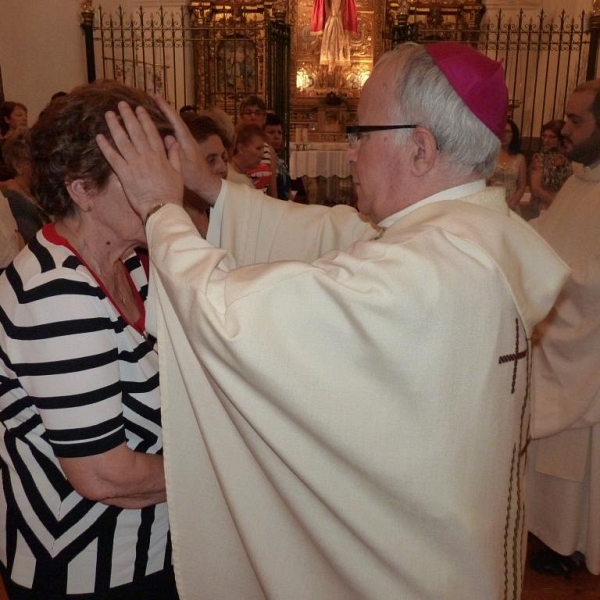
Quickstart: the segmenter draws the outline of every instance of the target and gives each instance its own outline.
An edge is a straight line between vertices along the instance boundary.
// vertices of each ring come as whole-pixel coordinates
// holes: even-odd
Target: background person
[[[28,128],[28,112],[26,106],[22,103],[11,101],[4,101],[0,106],[0,131],[1,137],[4,137],[13,131],[16,131]]]
[[[13,216],[6,198],[0,192],[0,275],[4,270],[13,260],[24,245],[22,237],[18,231],[16,222]]]
[[[181,115],[191,134],[198,144],[200,157],[212,173],[223,179],[227,177],[228,169],[228,153],[225,147],[225,136],[215,121],[208,117],[195,114],[191,115]],[[210,205],[202,198],[192,191],[185,188],[183,205],[202,236],[206,237],[209,224],[209,215]]]
[[[117,83],[101,82],[80,87],[48,105],[31,131],[33,177],[38,200],[56,222],[45,227],[0,278],[0,348],[0,375],[3,385],[0,431],[0,455],[3,475],[0,520],[0,568],[10,598],[21,600],[114,600],[126,598],[164,600],[177,598],[172,568],[163,463],[157,355],[145,332],[145,307],[148,279],[143,256],[134,249],[146,243],[143,224],[130,206],[121,186],[96,144],[95,135],[107,131],[104,115],[123,99],[133,106],[144,105],[164,135],[172,131],[152,99],[145,93]]]
[[[571,162],[564,154],[562,130],[565,124],[565,120],[553,120],[543,125],[541,135],[541,151],[534,154],[529,167],[529,175],[531,195],[529,218],[534,218],[539,216],[541,210],[547,210],[564,183],[572,174]]]
[[[521,151],[520,133],[516,124],[510,118],[505,126],[501,147],[494,171],[489,179],[488,184],[494,186],[504,186],[506,202],[511,210],[518,212],[521,200],[525,191],[527,182],[527,173],[526,160]]]
[[[4,163],[2,155],[2,145],[6,136],[13,132],[27,129],[28,125],[28,114],[26,106],[22,103],[10,101],[5,101],[0,104],[0,181],[5,181],[15,176],[14,170]]]
[[[255,187],[250,175],[261,162],[263,155],[265,142],[265,138],[263,128],[256,124],[252,123],[242,123],[236,127],[236,135],[233,153],[228,164],[227,180],[247,185],[251,187]]]
[[[276,154],[277,184],[278,195],[279,199],[284,200],[292,199],[292,193],[291,179],[287,165],[283,156],[285,152],[283,125],[283,121],[275,114],[267,112],[264,130],[266,142],[274,149]]]
[[[528,518],[530,530],[550,548],[534,558],[533,567],[543,572],[565,575],[581,563],[583,554],[588,570],[600,575],[600,524],[598,509],[600,505],[600,330],[598,311],[600,304],[600,109],[600,78],[577,86],[566,103],[566,123],[563,130],[566,157],[576,163],[575,172],[560,189],[547,211],[531,223],[573,270],[547,319],[539,326],[532,371],[533,401],[532,433],[538,439],[533,443],[528,485]]]
[[[232,156],[235,142],[235,126],[232,118],[221,108],[214,106],[198,112],[202,116],[206,116],[212,119],[219,127],[224,137],[223,141],[228,153],[228,159]]]
[[[31,169],[30,150],[26,131],[17,131],[7,136],[2,147],[2,153],[5,163],[12,169],[15,174],[13,178],[0,184],[0,188],[9,202],[10,207],[17,223],[18,229],[26,243],[30,242],[36,234],[49,220],[48,216],[36,200],[31,189]]]
[[[278,198],[277,182],[276,175],[276,152],[265,140],[263,150],[263,154],[258,165],[252,168],[248,174],[252,180],[255,188],[260,190],[272,197]],[[252,124],[258,125],[263,130],[266,122],[266,105],[263,99],[255,95],[249,95],[241,102],[240,107],[241,123]]]
[[[194,146],[172,107],[160,101],[176,129],[179,145],[170,145],[168,156],[155,151],[160,142],[143,112],[119,107],[128,136],[115,115],[106,115],[119,154],[106,139],[98,139],[134,205],[146,221],[153,271],[152,305],[157,311],[167,428],[174,442],[168,446],[169,502],[177,526],[173,544],[183,593],[211,599],[231,599],[240,588],[251,598],[404,599],[519,598],[522,572],[523,512],[522,482],[528,427],[528,341],[534,325],[546,315],[569,271],[545,243],[507,208],[503,191],[484,186],[494,164],[504,127],[508,97],[501,65],[466,45],[449,43],[426,46],[404,45],[380,59],[362,91],[348,157],[353,162],[359,208],[382,226],[371,230],[351,207],[320,208],[272,201],[247,188],[217,180],[197,171]],[[223,210],[221,231],[237,231],[231,255],[202,239],[179,204],[182,184],[181,166],[188,186]],[[286,261],[277,241],[287,233],[291,241],[320,232],[326,238],[337,219],[345,219],[361,240],[304,263],[308,251],[300,249],[296,260]],[[243,260],[258,231],[255,264],[236,269],[238,252]],[[303,225],[283,224],[289,214],[298,216]]]

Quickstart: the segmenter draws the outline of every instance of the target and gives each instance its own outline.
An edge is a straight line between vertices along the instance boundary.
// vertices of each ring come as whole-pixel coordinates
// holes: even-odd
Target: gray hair
[[[483,178],[489,177],[494,169],[501,142],[470,110],[456,92],[423,46],[412,43],[405,43],[393,50],[384,54],[376,64],[374,70],[389,66],[393,69],[395,86],[395,96],[398,102],[392,109],[392,115],[408,123],[421,125],[432,133],[436,139],[439,150],[444,153],[451,164],[465,173],[476,173]],[[401,131],[397,136],[398,143],[405,143],[412,132]]]

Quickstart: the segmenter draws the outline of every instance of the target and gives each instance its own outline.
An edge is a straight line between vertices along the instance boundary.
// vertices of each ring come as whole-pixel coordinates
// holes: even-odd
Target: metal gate
[[[244,4],[225,4],[201,0],[192,0],[178,10],[166,12],[162,7],[154,13],[140,9],[129,16],[120,8],[115,15],[104,13],[101,8],[84,11],[82,26],[85,32],[89,81],[99,77],[119,80],[163,95],[178,108],[185,104],[206,107],[216,105],[237,119],[240,99],[255,92],[289,124],[291,91],[295,83],[295,68],[290,56],[291,25],[284,23],[285,13],[275,11],[273,2],[266,0]],[[384,35],[388,47],[409,39],[417,42],[452,40],[470,44],[504,64],[510,96],[511,115],[521,130],[526,155],[538,149],[540,130],[543,122],[563,117],[566,99],[576,84],[595,76],[600,34],[600,16],[583,13],[572,18],[565,12],[551,21],[543,11],[535,17],[530,17],[522,10],[517,14],[497,13],[475,18],[476,13],[436,2],[434,8],[419,8],[412,5],[405,13],[386,18]]]
[[[120,7],[116,13],[106,13],[100,8],[83,12],[83,27],[85,34],[89,82],[97,78],[117,80],[163,96],[178,109],[187,104],[202,108],[218,106],[237,120],[240,101],[249,94],[257,94],[287,122],[289,118],[290,80],[290,26],[282,22],[285,15],[273,12],[266,4],[255,3],[246,7],[216,6],[205,2],[191,2],[175,11],[166,11],[161,7],[155,12],[149,12],[140,7],[135,13],[127,14]]]
[[[572,18],[564,10],[557,19],[550,19],[543,11],[535,17],[528,16],[522,9],[517,15],[500,12],[492,15],[484,15],[480,23],[466,22],[459,13],[453,20],[445,19],[442,12],[430,12],[425,20],[415,11],[406,12],[403,22],[392,28],[390,42],[392,46],[403,41],[427,42],[431,41],[450,40],[472,45],[492,58],[503,62],[510,99],[510,115],[519,127],[523,140],[523,150],[527,156],[538,149],[541,126],[548,121],[563,117],[567,97],[576,85],[595,75],[598,36],[597,21],[584,13]]]

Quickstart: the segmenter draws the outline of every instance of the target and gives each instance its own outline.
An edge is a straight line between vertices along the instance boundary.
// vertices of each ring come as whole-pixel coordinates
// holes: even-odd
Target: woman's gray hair
[[[494,169],[501,142],[470,110],[458,95],[422,45],[406,43],[383,55],[375,66],[374,70],[390,66],[393,70],[395,85],[395,96],[398,102],[392,109],[392,115],[396,117],[398,123],[417,124],[427,129],[434,135],[440,152],[444,153],[450,162],[465,173],[476,173],[483,178],[489,177]],[[412,132],[401,131],[398,135],[398,142],[405,142]]]

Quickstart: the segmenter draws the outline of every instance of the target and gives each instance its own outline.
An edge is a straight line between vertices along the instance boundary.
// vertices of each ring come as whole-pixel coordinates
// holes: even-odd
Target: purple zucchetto
[[[436,65],[440,69],[456,92],[475,116],[499,138],[503,139],[508,110],[508,93],[502,64],[490,58],[468,45],[455,42],[441,42],[424,45],[426,50]]]

